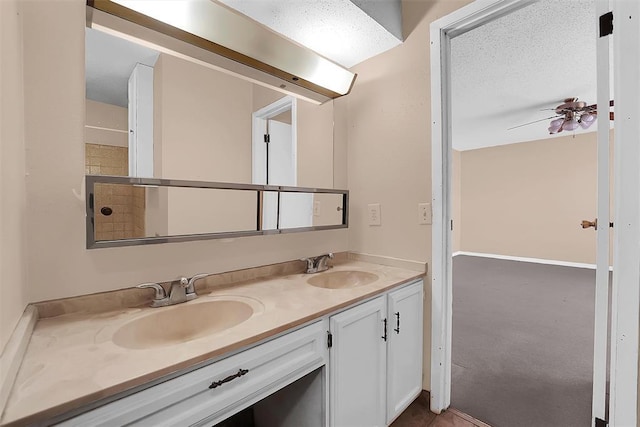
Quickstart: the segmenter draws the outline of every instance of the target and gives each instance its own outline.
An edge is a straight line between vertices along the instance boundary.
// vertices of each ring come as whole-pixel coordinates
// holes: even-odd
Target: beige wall
[[[303,187],[326,188],[334,188],[333,169],[333,160],[334,156],[333,149],[333,123],[334,119],[333,102],[327,102],[321,105],[317,105],[302,101],[297,101],[297,140],[298,144],[297,157],[297,185]]]
[[[85,104],[86,108],[85,117],[85,122],[88,127],[85,128],[85,141],[88,143],[128,147],[128,109],[123,107],[113,105],[86,99]]]
[[[217,272],[284,261],[329,251],[343,251],[347,249],[347,234],[345,230],[253,237],[221,241],[217,240],[95,250],[85,250],[84,203],[76,199],[71,190],[79,188],[84,175],[84,144],[83,131],[85,115],[84,46],[85,2],[81,0],[57,2],[35,0],[23,3],[25,78],[25,109],[28,179],[26,197],[29,208],[26,215],[29,276],[28,301],[37,301],[129,287],[142,282],[168,280],[180,275],[190,275],[201,272]],[[56,168],[51,168],[51,159],[57,159]],[[20,158],[18,152],[10,159]]]
[[[452,235],[452,251],[457,252],[462,250],[461,238],[462,234],[462,223],[461,218],[462,202],[461,198],[462,184],[461,165],[462,167],[462,152],[453,149],[453,156],[452,163],[453,167],[452,174],[452,185],[451,189],[452,201],[452,217],[454,224]]]
[[[578,133],[571,136],[465,151],[461,153],[461,212],[458,217],[462,227],[460,250],[475,252],[585,263],[595,263],[596,245],[596,232],[581,229],[580,222],[584,219],[591,220],[596,217],[596,177],[597,171],[596,132],[586,134]]]
[[[251,116],[253,100],[253,84],[243,80],[167,54],[161,54],[154,68],[154,80],[160,80],[159,84],[154,83],[155,93],[161,92],[154,102],[154,110],[161,103],[160,112],[154,115],[162,129],[156,139],[161,138],[161,148],[162,174],[161,178],[222,182],[251,182]]]
[[[25,235],[26,231],[25,163],[23,82],[22,39],[21,29],[22,21],[19,11],[19,2],[14,0],[0,1],[0,181],[0,355],[28,301],[26,285],[27,280]]]
[[[221,190],[193,188],[165,188],[168,192],[169,207],[168,212],[168,235],[199,234],[218,232],[225,232],[255,230],[257,225],[256,213],[257,209],[257,193],[253,191]]]
[[[353,68],[358,75],[353,91],[344,99],[348,106],[348,128],[346,135],[348,142],[348,181],[350,192],[350,209],[349,248],[354,251],[427,262],[431,261],[431,226],[418,224],[417,203],[431,201],[430,91],[429,26],[431,22],[470,2],[466,1],[406,1],[402,2],[405,42],[400,46],[360,64]],[[425,351],[423,388],[429,389],[430,373],[430,279],[427,277],[425,289],[427,296],[425,300]],[[380,203],[382,225],[378,227],[367,226],[366,216],[367,206],[371,203]],[[340,135],[345,136],[341,127]]]

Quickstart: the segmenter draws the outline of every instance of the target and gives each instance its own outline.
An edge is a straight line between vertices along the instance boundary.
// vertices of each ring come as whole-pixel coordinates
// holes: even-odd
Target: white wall
[[[218,272],[284,261],[329,251],[343,251],[347,249],[347,232],[343,230],[245,238],[228,241],[204,241],[122,248],[85,250],[84,204],[73,196],[71,189],[78,189],[84,174],[84,41],[85,3],[81,0],[59,2],[33,0],[24,3],[25,109],[28,178],[27,185],[28,264],[29,268],[28,301],[38,301],[104,291],[132,286],[142,282],[168,280],[180,275],[190,275],[201,272]]]
[[[2,0],[0,4],[0,183],[0,355],[28,301],[26,285],[27,278],[26,263],[25,226],[26,228],[25,166],[23,80],[21,17],[19,13],[20,3],[16,0]]]

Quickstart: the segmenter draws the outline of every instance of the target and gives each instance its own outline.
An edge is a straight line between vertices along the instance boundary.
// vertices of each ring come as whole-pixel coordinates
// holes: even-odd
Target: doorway
[[[433,203],[434,211],[432,279],[432,324],[431,409],[438,413],[449,406],[451,399],[451,325],[452,318],[451,255],[452,244],[451,225],[451,160],[452,156],[450,126],[451,122],[450,42],[452,38],[532,3],[506,0],[500,1],[487,1],[473,3],[433,23],[432,28],[432,140]],[[625,142],[621,135],[625,133],[636,142],[632,129],[637,129],[638,119],[625,113],[630,123],[616,122],[615,185],[615,223],[623,221],[625,236],[614,228],[614,267],[612,317],[611,419],[612,425],[635,425],[637,417],[638,330],[639,282],[638,262],[640,255],[637,245],[640,230],[638,226],[639,208],[634,204],[627,204],[622,198],[637,200],[640,182],[637,164],[638,147]],[[628,17],[631,22],[621,22],[613,37],[613,69],[617,70],[615,91],[616,113],[619,118],[622,111],[640,111],[640,103],[628,95],[629,90],[640,86],[628,73],[623,71],[622,62],[629,62],[635,66],[639,63],[637,41],[640,34],[636,19],[640,12],[640,7],[637,3],[613,0],[612,5],[613,13]],[[635,51],[631,58],[623,58],[624,46]],[[598,107],[604,111],[608,102],[599,95]],[[636,242],[627,241],[627,232],[631,233]],[[608,2],[601,2],[606,10]],[[628,103],[620,103],[623,97]],[[594,389],[594,395],[600,392]]]
[[[294,97],[286,96],[264,107],[253,113],[252,160],[252,180],[254,184],[293,187],[297,185],[297,101]],[[262,204],[263,208],[262,219],[262,226],[264,230],[307,227],[313,226],[313,193],[279,193],[267,191],[263,193]]]
[[[452,287],[452,389],[451,406],[496,427],[513,425],[537,427],[544,420],[545,426],[576,427],[590,425],[594,326],[596,232],[579,227],[582,216],[596,216],[596,135],[584,132],[562,137],[454,152],[453,172],[454,240]]]

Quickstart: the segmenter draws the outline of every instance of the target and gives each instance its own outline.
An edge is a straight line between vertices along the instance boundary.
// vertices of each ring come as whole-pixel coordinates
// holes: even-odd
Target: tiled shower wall
[[[106,185],[102,184],[96,186],[95,198],[96,202],[96,240],[108,240],[128,238],[144,237],[145,207],[145,189],[141,187],[135,187],[127,185]],[[105,175],[128,176],[128,151],[127,147],[94,144],[86,143],[85,148],[85,173],[95,175]],[[112,215],[106,216],[100,212],[101,207],[108,207],[112,209]]]

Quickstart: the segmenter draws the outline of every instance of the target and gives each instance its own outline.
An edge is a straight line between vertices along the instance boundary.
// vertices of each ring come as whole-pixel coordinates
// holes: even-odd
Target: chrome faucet
[[[177,304],[189,301],[197,298],[194,285],[195,281],[208,275],[208,273],[204,274],[198,274],[189,279],[182,277],[172,282],[171,283],[168,297],[164,288],[159,283],[144,283],[137,286],[139,288],[151,288],[155,290],[155,295],[150,307],[163,307]]]
[[[307,267],[305,273],[315,273],[319,272],[324,271],[330,268],[327,263],[328,259],[333,259],[334,257],[333,253],[327,253],[319,256],[306,258],[302,258],[301,261],[307,261]]]

